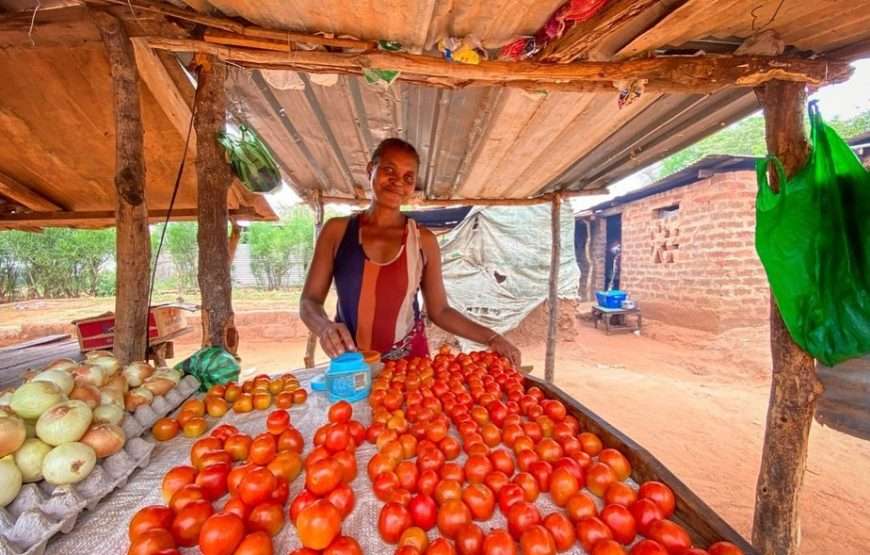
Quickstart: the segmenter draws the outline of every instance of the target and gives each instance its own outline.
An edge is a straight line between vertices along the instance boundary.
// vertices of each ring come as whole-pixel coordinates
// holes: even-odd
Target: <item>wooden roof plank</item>
[[[0,193],[10,199],[34,211],[61,211],[63,208],[43,195],[24,185],[12,177],[0,171]]]

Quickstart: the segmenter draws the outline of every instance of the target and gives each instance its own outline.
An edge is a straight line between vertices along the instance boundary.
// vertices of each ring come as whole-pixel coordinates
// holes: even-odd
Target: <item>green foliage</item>
[[[290,213],[289,217],[278,224],[258,222],[252,223],[245,234],[245,242],[250,246],[251,268],[259,288],[270,290],[286,288],[288,275],[293,263],[290,255],[301,254],[306,266],[313,252],[313,234],[314,218],[310,210],[302,206],[296,206]]]
[[[197,230],[197,224],[193,222],[172,222],[167,227],[161,259],[170,258],[174,269],[175,285],[179,293],[197,289],[198,285],[197,279],[198,257]],[[156,256],[161,232],[163,228],[163,224],[154,226],[151,237],[152,257]]]
[[[96,288],[96,296],[101,297],[110,297],[116,295],[116,273],[113,271],[102,271],[99,276]]]
[[[0,301],[10,301],[14,296],[18,283],[19,273],[12,250],[10,233],[0,233]]]

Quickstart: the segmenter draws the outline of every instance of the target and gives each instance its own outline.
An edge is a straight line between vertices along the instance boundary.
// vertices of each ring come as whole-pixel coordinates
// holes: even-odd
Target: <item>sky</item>
[[[854,62],[855,71],[850,80],[845,83],[824,87],[811,96],[818,101],[821,111],[827,118],[839,117],[844,118],[852,117],[870,108],[870,58]],[[650,181],[647,177],[638,172],[610,186],[608,194],[572,198],[571,203],[575,212],[647,185]],[[274,208],[289,207],[299,203],[299,197],[285,184],[279,191],[266,197]]]

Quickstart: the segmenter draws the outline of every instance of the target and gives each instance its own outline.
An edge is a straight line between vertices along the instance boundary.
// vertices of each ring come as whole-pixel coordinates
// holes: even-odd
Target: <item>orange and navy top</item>
[[[338,300],[336,321],[346,324],[359,350],[374,350],[380,352],[385,360],[407,356],[426,356],[428,352],[425,336],[425,328],[417,297],[425,264],[419,231],[414,221],[408,217],[399,251],[393,259],[383,264],[370,260],[363,250],[359,214],[350,217],[334,261],[334,277]]]

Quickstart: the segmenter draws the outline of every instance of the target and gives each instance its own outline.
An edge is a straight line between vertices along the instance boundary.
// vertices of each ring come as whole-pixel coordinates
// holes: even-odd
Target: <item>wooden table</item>
[[[599,305],[595,305],[591,308],[595,328],[597,329],[599,321],[604,321],[606,332],[609,336],[611,329],[616,329],[622,331],[640,331],[642,324],[642,316],[639,308],[626,309],[624,308],[606,308]],[[631,315],[635,317],[635,326],[633,327],[627,325],[614,325],[612,321],[614,317],[623,317],[627,315]]]

